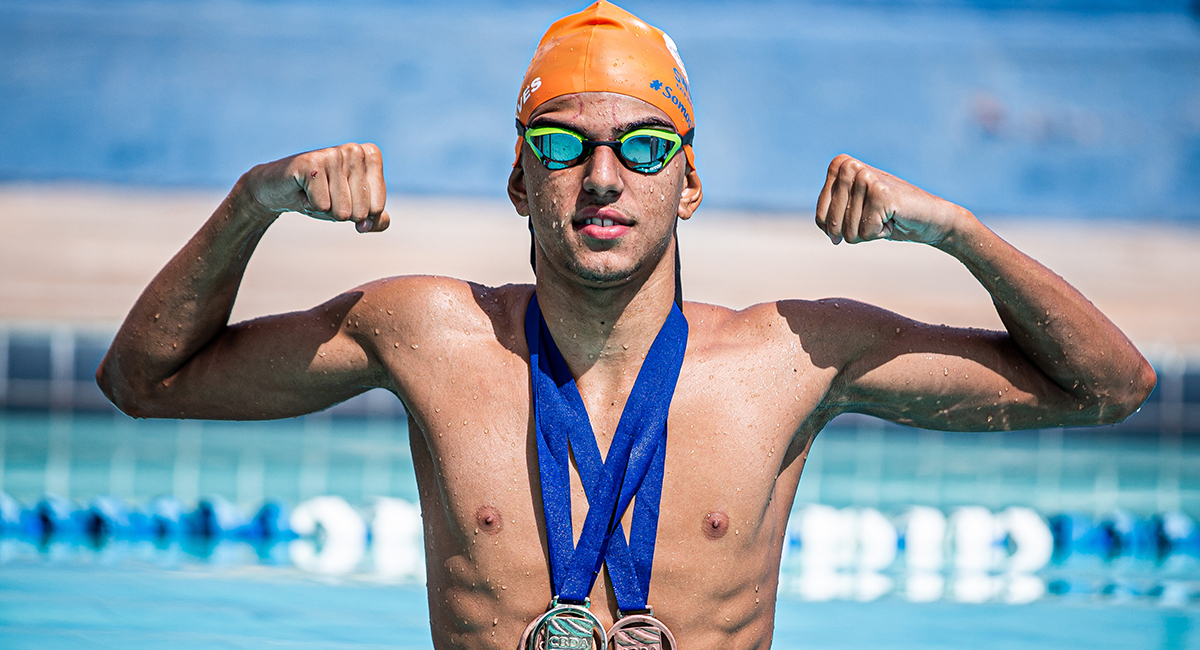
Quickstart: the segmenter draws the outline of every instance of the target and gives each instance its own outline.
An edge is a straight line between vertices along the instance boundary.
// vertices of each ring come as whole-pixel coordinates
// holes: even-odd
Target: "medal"
[[[525,327],[530,356],[538,468],[549,553],[550,575],[555,595],[548,611],[531,622],[522,636],[519,650],[607,650],[610,641],[625,650],[677,650],[674,637],[662,622],[655,619],[646,605],[655,545],[666,450],[666,421],[687,344],[687,321],[675,304],[646,355],[617,427],[606,458],[602,458],[584,403],[569,369],[548,330],[534,294],[527,309]],[[587,598],[603,565],[607,565],[620,616],[609,633],[586,606]],[[576,546],[572,530],[569,466],[573,454],[588,502],[588,512]],[[632,502],[633,514],[630,537],[627,542],[620,520]],[[619,612],[640,612],[627,617]]]
[[[671,631],[651,614],[637,614],[622,616],[608,631],[608,642],[612,650],[679,650]]]
[[[608,650],[608,641],[602,623],[584,606],[557,603],[557,598],[551,602],[549,610],[533,620],[527,627],[522,635],[518,650]]]

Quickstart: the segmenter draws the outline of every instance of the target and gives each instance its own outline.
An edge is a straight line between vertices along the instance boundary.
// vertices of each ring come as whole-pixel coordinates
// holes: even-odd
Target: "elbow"
[[[1142,405],[1147,400],[1157,384],[1157,374],[1149,362],[1143,358],[1139,367],[1138,392],[1136,398],[1136,406],[1134,410]]]
[[[133,418],[142,418],[153,417],[152,413],[146,412],[142,406],[147,401],[139,399],[138,393],[130,383],[125,380],[116,363],[114,354],[111,349],[96,369],[95,379],[98,386],[107,399],[121,412]]]
[[[1100,424],[1114,424],[1122,422],[1137,412],[1150,396],[1157,383],[1157,374],[1149,362],[1141,358],[1137,368],[1131,375],[1125,377],[1120,386],[1114,386],[1103,401],[1103,406],[1100,410]]]

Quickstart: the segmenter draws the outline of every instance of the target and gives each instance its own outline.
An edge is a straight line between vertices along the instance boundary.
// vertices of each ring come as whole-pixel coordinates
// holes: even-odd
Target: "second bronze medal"
[[[671,631],[659,620],[651,615],[636,614],[625,616],[616,621],[608,632],[608,643],[612,650],[679,650]]]

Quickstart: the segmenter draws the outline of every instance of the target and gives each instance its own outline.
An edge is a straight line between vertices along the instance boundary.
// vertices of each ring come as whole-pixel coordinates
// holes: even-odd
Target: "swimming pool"
[[[321,415],[268,423],[136,421],[117,414],[10,410],[0,414],[0,490],[11,496],[0,542],[0,644],[4,647],[140,647],[168,643],[174,647],[429,647],[413,474],[404,419]],[[868,420],[847,420],[820,434],[796,500],[781,580],[776,641],[778,648],[891,646],[900,648],[973,647],[1192,647],[1200,592],[1200,530],[1183,512],[1200,512],[1200,447],[1190,439],[1136,436],[1103,430],[964,435],[903,429]],[[173,516],[176,529],[142,525]],[[264,529],[262,512],[276,513],[276,528]]]

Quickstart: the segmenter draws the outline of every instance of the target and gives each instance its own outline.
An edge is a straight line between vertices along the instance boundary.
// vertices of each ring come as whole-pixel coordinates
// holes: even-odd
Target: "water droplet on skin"
[[[392,315],[393,313],[393,311],[389,309],[385,311],[387,311],[387,314]]]
[[[419,345],[414,343],[409,346],[413,349],[418,349]]]
[[[156,321],[160,318],[160,314],[159,313],[155,313],[154,316],[154,320],[156,320]]]
[[[319,352],[319,356],[323,357],[326,356],[326,353],[322,351],[323,352]]]
[[[628,350],[629,346],[628,344],[623,344],[622,346],[624,350]]]
[[[395,342],[394,345],[395,348],[398,348],[399,346],[399,342]]]
[[[948,368],[944,368],[944,376],[948,376]]]

